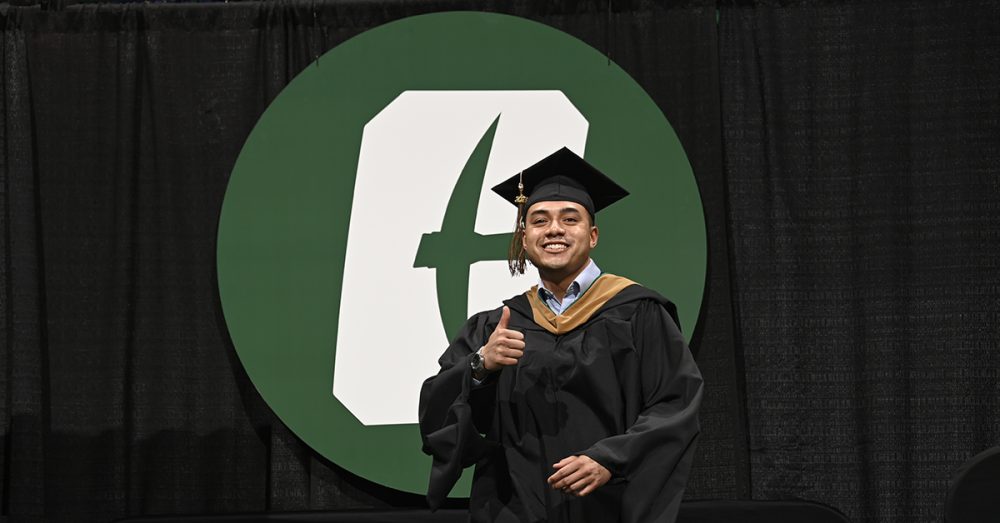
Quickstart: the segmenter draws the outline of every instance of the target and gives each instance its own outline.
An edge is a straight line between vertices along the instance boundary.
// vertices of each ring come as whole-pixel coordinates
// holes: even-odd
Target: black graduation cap
[[[591,216],[628,195],[627,191],[568,148],[564,147],[492,188],[492,190],[512,204],[520,205],[519,196],[526,196],[523,209],[527,209],[535,203],[543,201],[571,201],[581,205],[590,212]]]

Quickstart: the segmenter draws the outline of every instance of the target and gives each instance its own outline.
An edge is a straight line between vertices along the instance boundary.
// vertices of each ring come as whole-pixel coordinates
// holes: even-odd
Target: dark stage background
[[[421,506],[423,498],[374,486],[322,459],[289,433],[258,396],[236,358],[221,316],[213,270],[217,218],[231,167],[255,120],[286,83],[324,51],[369,28],[406,16],[443,10],[478,9],[514,14],[555,26],[608,53],[656,99],[682,140],[701,187],[711,241],[707,299],[692,345],[707,381],[699,454],[688,488],[688,499],[807,499],[835,506],[856,521],[940,521],[949,476],[965,459],[1000,442],[1000,171],[1000,4],[993,1],[827,2],[409,2],[391,1],[174,4],[2,5],[0,204],[3,217],[0,366],[0,514],[12,521],[101,521],[133,515]]]

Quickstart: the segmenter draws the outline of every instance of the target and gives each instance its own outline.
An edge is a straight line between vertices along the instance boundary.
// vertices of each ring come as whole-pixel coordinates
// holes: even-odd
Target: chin
[[[532,262],[536,267],[552,270],[564,269],[569,264],[569,260],[565,260],[554,257],[542,257],[533,259]]]
[[[538,269],[556,273],[571,272],[581,267],[572,265],[569,261],[561,261],[557,262],[535,264]]]

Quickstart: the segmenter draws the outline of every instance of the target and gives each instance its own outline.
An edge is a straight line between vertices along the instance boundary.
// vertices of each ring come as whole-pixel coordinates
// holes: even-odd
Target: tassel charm
[[[518,209],[515,227],[508,253],[508,263],[511,276],[515,276],[519,274],[524,274],[526,266],[525,254],[523,242],[524,234],[524,218],[525,206],[527,199],[523,192],[524,187],[523,182],[523,170],[520,175],[518,186],[518,195],[513,199]]]

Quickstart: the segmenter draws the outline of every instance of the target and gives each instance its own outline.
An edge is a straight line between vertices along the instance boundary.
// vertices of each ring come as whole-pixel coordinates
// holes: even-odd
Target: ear
[[[592,226],[590,233],[590,247],[595,248],[598,242],[599,232],[597,226]]]

